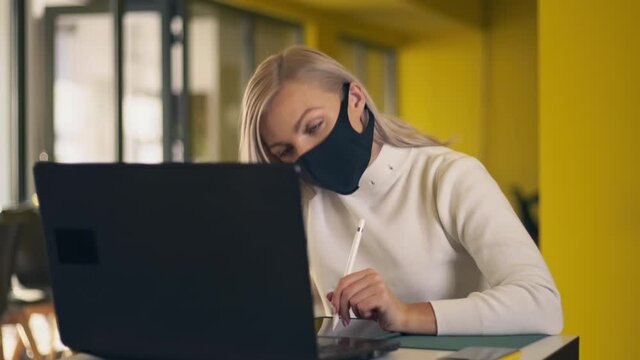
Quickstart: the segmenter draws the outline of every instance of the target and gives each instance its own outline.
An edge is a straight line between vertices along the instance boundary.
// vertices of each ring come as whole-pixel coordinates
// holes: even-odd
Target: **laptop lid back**
[[[38,163],[34,170],[51,267],[56,311],[63,342],[71,348],[107,357],[151,359],[314,359],[316,350],[305,238],[301,210],[298,175],[293,167],[282,165],[198,164],[131,165],[125,164],[73,164]]]

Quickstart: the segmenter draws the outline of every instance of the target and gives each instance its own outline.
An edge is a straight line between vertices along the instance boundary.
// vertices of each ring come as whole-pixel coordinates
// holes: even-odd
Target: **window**
[[[95,13],[91,14],[62,14],[55,18],[54,45],[53,104],[54,160],[61,162],[109,162],[116,161],[116,127],[114,123],[114,92],[113,21],[109,13]]]
[[[126,13],[123,19],[124,31],[124,42],[123,47],[124,61],[123,130],[124,162],[155,163],[163,161],[163,123],[161,31],[161,14],[156,11],[137,11]]]
[[[379,110],[385,113],[393,114],[397,112],[396,103],[396,67],[395,54],[394,50],[389,48],[370,44],[367,42],[350,38],[343,38],[340,42],[340,51],[337,60],[350,70],[365,86]]]
[[[115,114],[115,82],[113,20],[112,14],[101,9],[81,11],[62,12],[53,17],[53,116],[54,160],[61,162],[112,162],[118,160],[118,141],[123,143],[122,161],[141,163],[156,163],[163,161],[163,120],[161,54],[161,16],[159,11],[127,11],[123,17],[123,112],[122,139],[119,140]]]
[[[239,141],[239,127],[241,103],[244,89],[255,67],[267,57],[301,41],[302,32],[299,26],[208,2],[198,1],[192,3],[190,8],[189,39],[188,47],[189,55],[189,75],[191,152],[193,161],[237,161]]]
[[[27,110],[25,122],[17,121],[12,130],[9,115],[8,96],[0,96],[0,206],[12,196],[27,200],[35,192],[31,169],[37,160],[65,162],[112,162],[117,161],[152,163],[164,161],[233,161],[237,159],[240,106],[243,90],[255,66],[267,56],[302,41],[301,26],[204,0],[130,0],[119,2],[100,0],[1,0],[0,37],[0,91],[10,94],[7,73],[12,74],[7,63],[10,51],[6,51],[11,12],[7,10],[10,4],[23,3],[27,11],[26,29],[20,32],[28,42],[27,58],[22,63],[28,75],[27,95],[21,97]],[[121,27],[116,27],[114,4],[122,4]],[[118,78],[120,74],[122,78],[121,90],[122,114],[118,116]],[[13,181],[17,190],[11,192],[9,184]],[[24,131],[25,141],[16,141]],[[121,63],[116,56],[120,49]],[[8,156],[17,158],[6,162]],[[13,174],[6,170],[15,167]]]

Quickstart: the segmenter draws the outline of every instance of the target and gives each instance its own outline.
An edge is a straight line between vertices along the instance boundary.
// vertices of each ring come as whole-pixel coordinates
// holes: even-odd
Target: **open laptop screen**
[[[128,164],[73,164],[38,163],[34,170],[52,272],[54,297],[63,343],[75,349],[107,357],[170,359],[175,358],[202,359],[216,357],[227,359],[314,359],[316,352],[305,237],[302,219],[298,175],[294,167],[282,165],[197,164],[132,165]]]

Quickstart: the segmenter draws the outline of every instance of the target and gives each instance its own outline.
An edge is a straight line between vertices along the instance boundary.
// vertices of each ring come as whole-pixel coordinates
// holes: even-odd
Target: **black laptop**
[[[72,164],[37,163],[34,171],[52,274],[54,298],[62,341],[74,350],[113,359],[366,359],[394,350],[400,345],[394,340],[344,339],[315,336],[306,245],[301,209],[298,174],[295,167],[286,165],[192,164],[135,165],[131,164]]]

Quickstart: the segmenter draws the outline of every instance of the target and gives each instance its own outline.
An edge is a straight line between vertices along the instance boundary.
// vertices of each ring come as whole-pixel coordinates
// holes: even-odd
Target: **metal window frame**
[[[116,158],[117,162],[123,162],[124,155],[123,142],[124,133],[123,124],[123,95],[124,91],[123,76],[123,26],[124,4],[124,0],[110,0],[110,10],[112,15],[113,25],[114,53],[114,69],[115,81],[114,85],[115,115],[115,122],[117,143],[116,150]]]
[[[181,39],[173,39],[173,41],[182,41],[182,92],[178,95],[177,108],[177,120],[174,126],[174,138],[170,140],[169,151],[173,152],[174,144],[182,146],[182,162],[190,162],[192,158],[191,149],[191,141],[189,129],[190,123],[190,115],[191,113],[189,99],[190,91],[189,70],[189,36],[188,25],[190,16],[186,0],[178,0],[174,5],[172,12],[174,15],[182,18],[182,34]],[[179,160],[174,158],[173,160]]]
[[[16,78],[15,87],[12,86],[15,92],[15,98],[13,99],[15,112],[14,111],[15,123],[17,126],[17,144],[16,142],[18,156],[17,169],[17,197],[19,202],[23,202],[27,200],[27,172],[26,145],[27,113],[26,98],[27,90],[26,67],[27,46],[26,31],[26,5],[25,1],[19,0],[13,0],[11,4],[12,17],[11,22],[11,34],[13,42],[12,47],[15,51],[15,56],[11,62],[11,72],[15,74]]]
[[[48,7],[45,13],[45,61],[46,65],[45,76],[46,97],[45,102],[47,118],[45,124],[45,148],[51,161],[55,161],[54,142],[54,105],[53,101],[55,69],[55,50],[54,46],[55,21],[58,16],[69,14],[111,13],[113,17],[114,57],[114,85],[116,140],[116,162],[124,162],[123,99],[124,95],[123,40],[123,19],[127,12],[142,11],[159,11],[161,18],[161,66],[162,86],[161,95],[163,106],[163,162],[172,161],[172,145],[174,138],[180,138],[180,132],[176,130],[176,122],[180,122],[180,115],[188,114],[188,102],[184,100],[184,90],[179,103],[180,112],[175,111],[175,103],[171,88],[171,62],[170,53],[173,40],[170,30],[170,22],[179,10],[181,6],[170,6],[177,2],[182,4],[185,0],[122,0],[98,1],[94,0],[83,6],[70,6]],[[23,0],[13,0],[19,2]]]

